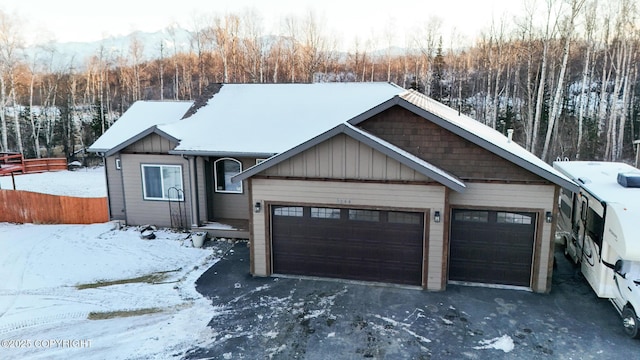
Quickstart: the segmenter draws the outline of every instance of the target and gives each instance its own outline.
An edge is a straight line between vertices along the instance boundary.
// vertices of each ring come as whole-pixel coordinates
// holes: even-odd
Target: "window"
[[[228,158],[215,160],[215,186],[216,192],[229,193],[242,193],[242,181],[234,182],[230,181],[232,177],[238,174],[242,171],[242,166],[240,161]]]
[[[520,214],[516,213],[502,212],[497,212],[497,223],[510,224],[517,224],[530,225],[532,222],[532,217],[530,216]]]
[[[311,210],[311,217],[313,218],[334,219],[340,219],[340,214],[341,210],[336,208],[318,208],[312,207]]]
[[[142,164],[143,193],[144,200],[175,200],[184,201],[184,196],[182,178],[182,170],[181,166],[175,165],[148,165]]]
[[[467,210],[463,211],[459,211],[455,212],[455,221],[476,222],[480,222],[484,223],[488,222],[488,211],[480,211]]]
[[[360,210],[350,209],[349,212],[349,220],[363,221],[378,222],[380,221],[380,213],[379,211],[367,210]]]
[[[277,207],[275,208],[274,209],[274,215],[277,216],[303,217],[303,207]]]
[[[400,212],[393,212],[391,210],[388,214],[388,223],[407,224],[417,225],[421,224],[421,219],[422,221],[423,214],[418,213]]]
[[[604,219],[593,210],[594,209],[589,208],[587,213],[586,230],[588,234],[595,243],[600,247],[602,246],[602,240],[604,232]]]

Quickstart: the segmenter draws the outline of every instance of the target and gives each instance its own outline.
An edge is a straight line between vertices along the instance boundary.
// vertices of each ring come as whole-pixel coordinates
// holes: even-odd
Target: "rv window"
[[[572,218],[571,217],[571,206],[563,199],[562,201],[561,199],[560,210],[562,214],[562,215],[568,219]]]
[[[586,229],[589,235],[596,244],[601,247],[602,243],[602,239],[604,231],[604,222],[603,218],[596,213],[596,212],[589,208],[587,216]]]

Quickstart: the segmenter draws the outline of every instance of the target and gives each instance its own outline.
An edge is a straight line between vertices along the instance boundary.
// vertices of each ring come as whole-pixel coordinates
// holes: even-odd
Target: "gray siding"
[[[199,215],[199,219],[201,223],[207,221],[208,217],[207,218],[206,184],[205,160],[201,157],[196,158],[197,172],[198,195]]]
[[[150,134],[144,138],[130,145],[123,150],[123,152],[148,153],[154,153],[158,154],[161,153],[165,154],[169,151],[173,149],[177,144],[157,134]]]
[[[168,201],[144,200],[143,195],[141,164],[168,165],[178,165],[182,167],[183,182],[185,195],[184,208],[186,212],[186,223],[188,227],[191,223],[191,216],[190,185],[188,179],[189,165],[187,160],[179,156],[171,155],[153,155],[121,154],[122,164],[122,171],[124,183],[124,190],[127,201],[126,206],[127,224],[132,225],[138,225],[151,224],[164,227],[171,227],[171,221]]]
[[[109,215],[111,220],[126,220],[125,203],[125,197],[122,179],[122,171],[117,169],[116,168],[116,159],[120,159],[120,154],[116,154],[116,155],[105,158],[105,164],[107,181],[108,187],[107,191],[109,206]]]
[[[429,181],[429,178],[368,146],[344,134],[340,134],[277,165],[264,171],[264,175],[270,176],[306,178],[322,178],[397,181]]]
[[[213,214],[209,214],[209,219],[236,219],[249,220],[249,190],[247,187],[247,181],[243,181],[243,193],[223,193],[215,192],[215,186],[211,186],[212,192],[210,199],[213,201]],[[256,164],[256,158],[232,158],[239,161],[242,163],[242,171]],[[215,169],[213,165],[216,159],[211,159],[211,164],[212,172],[208,175],[212,184],[214,183],[214,176]]]

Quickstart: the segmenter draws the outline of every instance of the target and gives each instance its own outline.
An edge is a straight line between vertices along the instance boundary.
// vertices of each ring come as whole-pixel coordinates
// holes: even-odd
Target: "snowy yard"
[[[47,194],[58,195],[82,197],[107,197],[106,182],[104,171],[104,167],[96,167],[94,168],[84,168],[73,171],[63,171],[17,175],[14,177],[16,190],[20,190],[38,192]],[[13,189],[13,182],[11,176],[0,176],[0,189]]]
[[[211,338],[207,325],[212,315],[211,302],[196,292],[194,284],[198,277],[222,256],[224,245],[205,248],[193,248],[186,234],[162,230],[156,232],[156,240],[142,240],[136,228],[116,229],[112,223],[85,225],[44,225],[0,223],[0,348],[1,358],[59,359],[79,358],[86,359],[163,359],[182,354],[188,349]],[[103,169],[16,176],[17,189],[73,196],[105,196]],[[7,177],[0,179],[5,190],[7,181]]]

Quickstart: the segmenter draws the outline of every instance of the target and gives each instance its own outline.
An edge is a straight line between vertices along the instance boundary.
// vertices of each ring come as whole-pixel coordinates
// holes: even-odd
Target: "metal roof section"
[[[88,148],[88,151],[100,153],[113,153],[114,148],[123,148],[138,140],[152,132],[156,132],[162,136],[169,136],[170,140],[176,138],[162,131],[156,131],[156,125],[179,121],[185,113],[192,105],[194,101],[137,101],[101,136]]]
[[[404,108],[499,156],[537,175],[562,187],[576,192],[578,188],[575,183],[536,156],[509,139],[499,132],[469,117],[414,90],[409,90],[349,120],[350,124],[357,125],[375,115],[396,105]]]
[[[289,150],[274,156],[252,167],[233,177],[232,181],[242,181],[265,170],[297,155],[340,134],[344,134],[371,147],[376,150],[397,161],[451,189],[457,192],[463,192],[466,188],[463,181],[441,169],[391,144],[347,123],[343,123],[326,132],[311,139]]]

